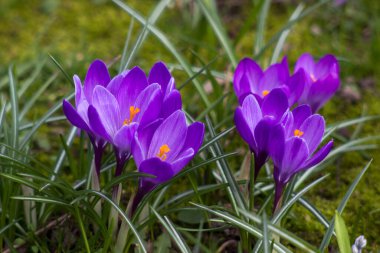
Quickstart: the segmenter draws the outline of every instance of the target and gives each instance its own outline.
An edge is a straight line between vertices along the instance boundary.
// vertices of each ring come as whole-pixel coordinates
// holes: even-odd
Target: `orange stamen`
[[[262,94],[264,97],[268,95],[270,92],[269,90],[265,90],[261,92],[263,93]]]
[[[170,149],[168,145],[166,144],[162,145],[159,149],[159,153],[158,151],[157,156],[158,157],[163,161],[165,161],[167,158],[167,153],[170,152]]]
[[[129,111],[130,109],[130,114],[129,119],[125,119],[123,123],[123,125],[129,125],[131,122],[132,124],[132,122],[134,118],[140,111],[140,109],[136,107],[132,106],[130,106]]]
[[[298,129],[297,129],[295,130],[294,131],[294,136],[299,137],[303,136],[304,132]]]

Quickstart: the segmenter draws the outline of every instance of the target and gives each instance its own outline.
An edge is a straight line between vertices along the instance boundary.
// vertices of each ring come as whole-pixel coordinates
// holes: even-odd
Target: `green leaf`
[[[335,227],[336,235],[340,252],[351,252],[351,246],[347,229],[344,221],[338,211],[335,211]]]

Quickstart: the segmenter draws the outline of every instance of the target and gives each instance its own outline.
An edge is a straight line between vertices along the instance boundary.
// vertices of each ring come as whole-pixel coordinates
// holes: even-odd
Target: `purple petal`
[[[134,67],[127,73],[122,81],[119,91],[115,97],[116,97],[120,105],[120,109],[121,115],[123,119],[129,117],[129,110],[130,106],[135,106],[136,100],[139,95],[148,85],[147,79],[145,74],[143,70],[138,67]]]
[[[63,100],[63,110],[65,115],[72,125],[73,125],[85,131],[90,133],[91,131],[87,124],[78,113],[74,108],[67,100]]]
[[[339,78],[338,78],[334,75],[328,75],[326,78],[319,80],[312,84],[312,86],[311,86],[308,94],[306,103],[310,104],[311,108],[312,106],[312,111],[315,112],[319,110],[334,94],[338,89],[339,87]]]
[[[282,182],[287,183],[294,174],[302,167],[309,155],[309,151],[306,142],[302,139],[297,137],[293,137],[288,140],[285,143],[284,156],[280,168],[279,181]]]
[[[120,151],[125,152],[130,152],[131,148],[131,144],[138,127],[138,123],[131,123],[131,124],[123,126],[115,135],[113,141],[113,143]]]
[[[194,156],[195,154],[194,150],[191,147],[180,154],[178,156],[174,162],[173,160],[172,167],[174,174],[175,175],[181,171],[190,161]]]
[[[284,64],[280,63],[276,64],[274,64],[269,67],[264,73],[261,79],[260,80],[258,90],[260,96],[264,96],[263,91],[270,91],[276,88],[280,87],[286,83],[288,78],[289,78],[288,74],[289,72],[287,68]]]
[[[306,81],[306,78],[305,73],[303,69],[298,70],[293,76],[290,77],[288,82],[287,85],[289,87],[289,91],[290,91],[288,96],[289,106],[291,106],[295,104],[298,101],[302,94],[303,93]]]
[[[271,138],[268,147],[268,152],[272,159],[274,164],[275,164],[275,167],[279,167],[281,166],[284,155],[285,143],[285,130],[281,124],[276,124],[278,125],[273,126],[271,132]]]
[[[331,150],[333,146],[333,140],[331,140],[310,158],[306,161],[305,165],[301,168],[301,170],[305,170],[314,166],[319,163],[328,155]]]
[[[172,168],[172,166],[168,163],[162,161],[158,158],[152,158],[142,162],[139,167],[139,172],[150,174],[156,176],[155,178],[144,178],[141,180],[153,182],[155,184],[159,184],[164,182],[172,178],[174,175]]]
[[[78,107],[78,106],[85,98],[81,81],[77,75],[74,75],[73,79],[75,87],[75,102],[77,109]]]
[[[87,72],[84,83],[84,92],[86,97],[90,104],[92,103],[92,97],[94,88],[98,85],[100,85],[106,87],[110,81],[110,76],[107,67],[103,61],[99,60],[94,60],[91,64]]]
[[[281,119],[284,114],[288,109],[288,99],[285,93],[279,88],[275,89],[273,89],[263,100],[262,107],[262,111],[263,115],[266,115],[271,116],[278,121]]]
[[[167,99],[167,98],[171,92],[175,90],[175,81],[173,77],[171,77],[171,79],[169,81],[165,91],[165,99]]]
[[[162,123],[162,119],[159,119],[155,121],[144,127],[139,129],[135,134],[134,139],[132,142],[131,148],[134,159],[137,166],[138,168],[142,161],[146,159],[151,141],[154,134],[159,125]]]
[[[100,120],[102,123],[105,129],[110,136],[114,136],[123,123],[120,116],[120,112],[118,103],[116,99],[107,89],[102,86],[98,86],[94,88],[93,101],[93,105],[96,109],[99,115]]]
[[[174,90],[170,92],[165,99],[163,105],[161,109],[161,117],[166,118],[173,113],[173,112],[182,108],[182,101],[181,96],[178,90]]]
[[[303,133],[302,137],[305,141],[307,143],[310,154],[314,152],[321,142],[324,133],[325,127],[325,122],[322,116],[316,114],[307,118],[300,127],[300,129]]]
[[[239,63],[235,71],[233,80],[233,84],[235,92],[238,97],[245,95],[249,93],[256,93],[260,78],[263,74],[263,72],[259,65],[256,62],[249,58],[243,58]]]
[[[304,53],[304,54],[300,56],[296,63],[294,72],[295,71],[296,72],[302,68],[303,68],[308,75],[312,74],[314,75],[315,64],[312,56],[308,53]]]
[[[125,77],[121,74],[119,74],[112,78],[112,79],[108,85],[107,88],[114,96],[115,97],[117,97],[120,91],[120,89],[122,85],[124,78]]]
[[[294,124],[294,120],[293,113],[290,111],[289,111],[285,113],[283,118],[282,119],[281,123],[284,127],[285,133],[285,137],[287,138],[291,138],[289,137],[293,136],[294,128],[293,129]]]
[[[162,96],[161,87],[157,84],[151,84],[143,90],[137,98],[135,104],[136,107],[140,109],[140,112],[136,116],[134,120],[136,122],[140,122],[141,125],[145,125],[155,120],[159,117],[161,111],[162,101]]]
[[[185,116],[182,111],[178,110],[171,115],[166,119],[163,122],[157,129],[152,138],[151,144],[148,153],[147,157],[151,158],[152,157],[156,157],[160,150],[163,145],[167,145],[170,150],[166,155],[167,155],[166,161],[169,162],[176,158],[178,154],[181,150],[186,138],[187,129]]]
[[[245,142],[248,143],[250,148],[252,152],[257,152],[257,147],[254,139],[253,132],[254,129],[251,129],[246,120],[240,107],[238,107],[235,112],[234,117],[234,121],[238,132]]]
[[[258,103],[258,102],[253,95],[250,95],[245,98],[241,107],[242,113],[245,120],[252,132],[258,123],[262,118],[263,117],[261,108],[260,107]]]
[[[306,105],[303,105],[296,107],[292,112],[294,120],[294,124],[292,128],[293,130],[296,129],[300,129],[300,128],[302,124],[306,119],[312,115],[311,109],[310,106]]]
[[[199,122],[194,122],[194,123],[190,125],[187,129],[187,133],[185,142],[183,146],[182,151],[184,151],[190,148],[192,148],[195,154],[198,151],[202,144],[204,138],[205,126],[203,123]]]
[[[318,80],[319,79],[323,78],[330,74],[333,74],[338,75],[339,73],[339,65],[337,59],[332,55],[326,55],[320,59],[316,65],[315,70],[315,76]]]
[[[166,89],[170,80],[171,80],[171,75],[168,69],[164,63],[162,62],[157,62],[152,68],[149,74],[148,83],[150,84],[154,83],[158,83],[162,87],[162,91],[165,91],[166,93]]]
[[[259,122],[254,130],[254,135],[257,147],[257,148],[260,151],[258,152],[265,151],[263,152],[268,153],[269,149],[269,145],[271,140],[271,135],[272,129],[276,122],[274,119],[268,118],[264,118]]]
[[[88,113],[89,123],[91,127],[91,128],[96,135],[100,136],[110,142],[112,142],[112,138],[106,130],[95,107],[91,105],[90,105],[88,109]]]

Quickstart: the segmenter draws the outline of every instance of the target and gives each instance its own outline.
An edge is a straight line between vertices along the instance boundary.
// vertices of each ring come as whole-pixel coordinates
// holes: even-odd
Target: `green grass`
[[[127,247],[138,242],[142,249],[152,247],[169,247],[167,241],[172,238],[171,247],[185,252],[199,244],[199,252],[215,252],[223,242],[234,239],[233,234],[241,234],[240,249],[247,247],[253,242],[261,242],[255,245],[267,250],[273,246],[280,252],[287,252],[285,246],[297,252],[319,248],[325,235],[326,241],[322,247],[329,245],[325,227],[315,216],[316,209],[330,224],[347,190],[372,157],[374,161],[351,195],[342,214],[352,243],[357,236],[364,234],[368,241],[367,250],[379,251],[380,215],[378,172],[380,153],[376,147],[362,145],[377,144],[376,140],[357,144],[358,151],[339,154],[329,161],[324,169],[313,174],[290,195],[290,200],[299,193],[312,205],[314,213],[306,210],[296,199],[284,213],[280,226],[257,208],[253,214],[248,209],[246,192],[241,191],[247,178],[236,178],[247,148],[233,128],[232,115],[237,102],[232,91],[231,77],[237,61],[244,56],[254,57],[266,67],[277,56],[287,55],[292,66],[300,54],[306,51],[316,56],[332,53],[340,57],[342,84],[340,91],[321,111],[329,124],[370,115],[380,115],[379,89],[380,73],[377,67],[380,56],[380,4],[375,1],[350,1],[345,5],[337,7],[330,3],[307,3],[300,7],[289,2],[256,3],[216,5],[213,1],[195,1],[196,4],[179,6],[155,1],[128,1],[129,14],[119,1],[31,1],[27,4],[13,0],[0,2],[0,47],[7,50],[0,50],[1,126],[0,183],[1,187],[0,246],[21,244],[30,249],[41,250],[106,252],[114,246],[106,226],[109,215],[99,216],[93,209],[97,200],[102,199],[105,214],[110,211],[112,205],[117,208],[124,221],[133,225],[128,234]],[[88,190],[86,186],[92,154],[85,136],[78,137],[64,119],[60,107],[61,99],[72,93],[71,75],[77,74],[83,78],[88,65],[96,57],[108,62],[113,75],[127,63],[131,66],[140,65],[147,71],[155,61],[162,60],[172,67],[178,88],[185,83],[181,91],[184,101],[184,109],[193,117],[209,123],[203,151],[188,167],[173,180],[153,192],[146,201],[149,205],[140,213],[140,220],[130,220],[124,215],[125,205],[137,185],[134,164],[130,163],[121,181],[112,181],[112,159],[106,159],[102,181],[103,192]],[[352,140],[378,135],[380,125],[377,119],[336,130],[333,135],[337,148]],[[113,185],[123,181],[124,192],[120,207],[113,203],[108,194]],[[258,207],[270,202],[271,190],[256,192],[255,203]],[[282,28],[291,28],[285,41],[277,43]],[[274,244],[269,241],[273,233],[283,238]],[[309,190],[308,186],[326,175],[324,181]],[[47,226],[58,219],[65,219],[64,225]],[[68,232],[80,240],[76,243],[71,239],[63,240]],[[263,185],[271,185],[262,171]],[[331,249],[337,249],[337,241],[332,237]],[[292,15],[297,20],[284,27]],[[194,213],[197,218],[194,223],[187,223]],[[48,54],[52,55],[61,68],[50,59]],[[276,47],[281,50],[273,56]]]

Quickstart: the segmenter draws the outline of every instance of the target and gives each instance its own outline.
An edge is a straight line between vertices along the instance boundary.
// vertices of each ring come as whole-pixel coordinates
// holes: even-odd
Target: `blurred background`
[[[57,76],[42,95],[33,109],[28,112],[26,120],[32,121],[73,90],[72,86],[61,74],[48,56],[52,55],[64,68],[69,75],[78,74],[83,79],[90,63],[97,57],[109,63],[112,74],[116,75],[128,33],[130,33],[130,51],[145,27],[114,3],[106,0],[83,0],[79,1],[41,0],[20,1],[16,0],[0,0],[0,88],[4,90],[9,65],[14,64],[20,89],[24,84],[32,86],[19,103],[27,103],[28,95],[35,91],[53,75]],[[315,7],[293,25],[279,57],[287,56],[291,67],[302,53],[309,52],[318,58],[328,53],[336,55],[341,63],[341,87],[337,95],[321,111],[328,124],[361,116],[380,114],[380,67],[378,62],[380,58],[380,1],[364,0],[319,2],[314,1],[272,0],[269,6],[263,34],[266,44],[283,27],[300,3],[304,9]],[[208,21],[194,0],[175,0],[163,11],[155,25],[195,69],[209,64],[216,85],[203,75],[198,78],[211,103],[222,98],[224,102],[215,107],[215,115],[221,123],[220,131],[234,124],[229,116],[238,104],[232,92],[231,78],[234,70]],[[380,243],[380,151],[376,150],[348,153],[330,164],[322,173],[331,174],[328,180],[305,195],[327,216],[331,217],[349,185],[370,158],[375,158],[373,163],[349,201],[343,216],[349,229],[351,240],[362,234],[367,237],[369,249],[378,250]],[[237,59],[247,56],[254,57],[265,67],[269,65],[275,44],[271,44],[258,51],[254,48],[258,33],[258,14],[263,5],[263,1],[240,0],[217,0],[206,2],[216,10],[230,40]],[[157,37],[150,33],[136,53],[129,66],[139,65],[147,71],[158,59],[164,61],[170,66],[178,87],[189,79],[174,56]],[[313,220],[313,216],[296,206],[285,223],[287,228],[308,241],[318,244],[324,232],[323,226]],[[51,133],[66,133],[68,124],[64,123],[43,127],[38,133],[41,138],[35,138],[31,152],[44,162],[51,163],[55,160],[55,151],[59,146],[58,136]],[[378,120],[342,130],[335,137],[337,143],[359,136],[379,135],[380,125]],[[194,116],[206,108],[195,89],[188,85],[181,91],[184,101],[184,107]],[[238,150],[241,155],[232,160],[233,168],[237,168],[247,149],[237,134],[233,133],[225,139],[225,148],[231,151]],[[128,5],[144,17],[149,17],[158,5],[158,1],[146,0],[127,0]],[[75,176],[72,171],[66,170],[66,177],[72,180]],[[3,98],[7,96],[4,91]]]

